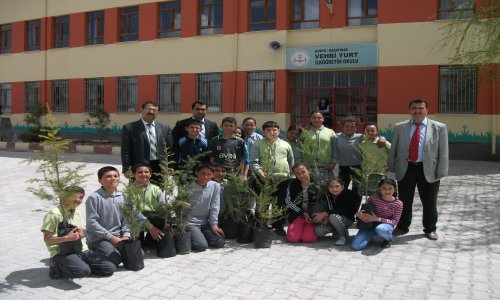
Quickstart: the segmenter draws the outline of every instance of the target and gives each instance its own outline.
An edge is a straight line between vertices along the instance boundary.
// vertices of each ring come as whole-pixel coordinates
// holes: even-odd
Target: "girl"
[[[256,120],[252,117],[248,117],[243,120],[243,121],[242,125],[244,129],[242,133],[243,135],[242,139],[243,138],[247,146],[248,152],[250,152],[252,147],[255,142],[255,141],[263,139],[263,136],[257,133],[256,130]]]
[[[384,240],[381,245],[382,248],[387,248],[392,245],[393,235],[392,233],[395,227],[398,223],[402,212],[403,206],[402,202],[397,197],[396,188],[397,190],[396,182],[391,179],[382,179],[378,184],[378,195],[373,195],[367,200],[367,204],[373,204],[375,208],[373,214],[365,213],[361,211],[356,213],[356,217],[365,222],[378,222],[379,224],[372,230],[360,230],[352,241],[351,247],[355,250],[363,250],[375,235],[382,237]]]
[[[359,208],[361,201],[361,196],[357,193],[347,189],[344,189],[344,183],[339,177],[332,177],[326,181],[327,187],[327,191],[320,203],[319,213],[314,214],[313,222],[318,223],[315,228],[316,234],[319,236],[323,236],[328,233],[336,231],[338,234],[338,238],[334,245],[340,246],[348,244],[348,228],[353,224],[355,215]]]
[[[283,140],[289,143],[293,150],[294,162],[297,163],[301,161],[300,140],[300,136],[302,132],[302,128],[300,126],[296,125],[290,125],[286,133],[286,137]]]
[[[316,241],[317,237],[314,230],[314,224],[312,218],[312,212],[316,203],[317,196],[316,187],[311,179],[308,167],[304,163],[299,163],[292,166],[292,171],[296,178],[291,178],[281,182],[278,186],[278,198],[281,203],[285,203],[288,207],[287,217],[289,222],[288,231],[286,236],[286,240],[291,243],[296,243],[301,241],[305,243],[310,243]]]
[[[335,165],[333,162],[332,141],[335,136],[335,132],[332,130],[323,126],[324,119],[322,113],[318,111],[315,111],[310,114],[309,120],[311,125],[309,130],[302,132],[303,140],[301,148],[302,150],[302,161],[312,166],[319,180],[325,180],[333,175],[333,169]]]

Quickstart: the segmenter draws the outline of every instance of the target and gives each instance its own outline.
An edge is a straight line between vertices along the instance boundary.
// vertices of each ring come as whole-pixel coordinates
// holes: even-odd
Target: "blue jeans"
[[[372,240],[375,235],[379,236],[388,241],[392,241],[393,237],[392,233],[394,229],[392,225],[383,223],[377,226],[374,230],[364,231],[359,231],[352,241],[351,245],[352,249],[357,251],[365,249],[370,241]]]

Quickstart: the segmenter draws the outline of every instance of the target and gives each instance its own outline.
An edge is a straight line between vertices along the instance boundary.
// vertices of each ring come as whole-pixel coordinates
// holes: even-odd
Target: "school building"
[[[114,134],[118,134],[123,124],[138,119],[141,103],[147,100],[158,100],[162,106],[158,121],[174,126],[177,120],[190,116],[192,102],[199,99],[208,103],[209,119],[220,122],[224,116],[235,116],[239,122],[246,116],[254,116],[259,123],[274,119],[285,129],[291,124],[307,125],[308,114],[316,109],[320,98],[329,100],[334,129],[338,131],[341,117],[353,114],[363,122],[376,120],[383,135],[390,139],[392,124],[409,118],[408,102],[414,98],[425,98],[429,103],[429,117],[448,124],[451,158],[484,159],[495,157],[500,137],[498,82],[485,75],[487,71],[477,66],[450,65],[451,47],[441,44],[446,25],[458,14],[464,17],[473,15],[483,1],[468,6],[466,1],[426,0],[422,1],[378,0],[192,0],[170,1],[122,0],[111,1],[93,0],[1,0],[0,5],[0,91],[2,126],[8,126],[9,122],[17,133],[27,129],[23,116],[35,105],[48,103],[61,125],[61,132],[81,136],[94,133],[95,129],[85,123],[89,112],[102,108],[111,114]],[[498,63],[489,67],[498,69]]]

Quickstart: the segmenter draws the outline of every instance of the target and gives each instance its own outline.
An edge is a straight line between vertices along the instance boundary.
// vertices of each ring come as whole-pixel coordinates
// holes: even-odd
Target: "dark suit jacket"
[[[186,125],[188,121],[192,120],[191,116],[190,118],[185,119],[177,121],[177,122],[173,130],[173,139],[175,143],[177,143],[181,137],[187,136],[187,133],[185,129]],[[208,120],[205,117],[204,121],[205,131],[205,138],[209,143],[212,138],[213,138],[218,135],[219,130],[218,126],[215,122]]]
[[[128,168],[140,163],[150,163],[150,146],[145,127],[141,119],[137,121],[125,124],[122,129],[121,134],[121,157],[123,172],[127,172]],[[155,121],[155,129],[157,141],[158,159],[161,161],[167,158],[165,151],[165,147],[173,149],[172,131],[170,127]]]

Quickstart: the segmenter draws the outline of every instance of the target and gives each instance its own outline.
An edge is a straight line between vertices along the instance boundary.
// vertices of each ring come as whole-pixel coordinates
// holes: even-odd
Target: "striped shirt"
[[[389,224],[395,227],[399,222],[403,208],[403,203],[398,199],[389,202],[382,199],[377,195],[372,195],[367,201],[367,203],[371,203],[375,205],[375,215],[381,218],[381,222]]]

